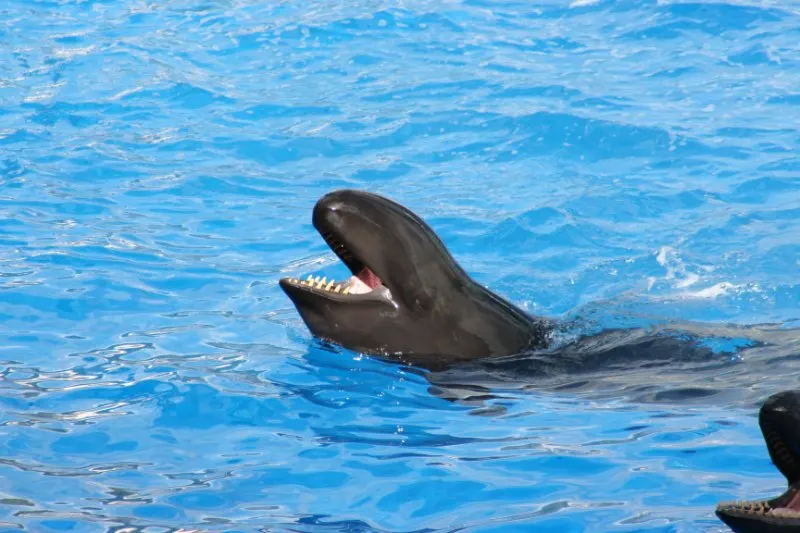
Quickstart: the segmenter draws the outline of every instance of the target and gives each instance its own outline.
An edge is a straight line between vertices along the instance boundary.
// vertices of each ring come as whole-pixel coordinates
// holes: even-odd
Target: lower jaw
[[[732,521],[738,524],[748,523],[752,525],[745,529],[733,528],[737,531],[762,531],[767,532],[776,531],[800,533],[800,488],[792,486],[782,495],[775,499],[739,502],[734,505],[728,505],[722,504],[717,507],[717,514],[724,521],[733,527]]]
[[[728,515],[722,514],[718,511],[717,516],[736,533],[800,533],[800,518],[786,518],[769,514],[765,515]]]

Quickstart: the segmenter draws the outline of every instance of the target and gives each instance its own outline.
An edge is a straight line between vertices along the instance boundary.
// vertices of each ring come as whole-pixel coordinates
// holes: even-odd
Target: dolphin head
[[[788,488],[781,496],[767,500],[743,501],[719,504],[716,510],[717,516],[737,533],[800,533],[800,391],[785,391],[769,397],[762,406],[759,413],[759,423],[770,457],[777,468],[787,480]]]
[[[544,321],[535,319],[474,281],[459,265],[436,234],[423,220],[408,209],[385,197],[359,190],[338,190],[325,195],[314,206],[312,218],[313,225],[333,251],[352,273],[350,279],[340,282],[310,277],[306,279],[286,278],[280,280],[280,286],[292,301],[313,335],[359,352],[389,356],[417,364],[452,362],[485,356],[508,355],[545,345],[547,327]]]

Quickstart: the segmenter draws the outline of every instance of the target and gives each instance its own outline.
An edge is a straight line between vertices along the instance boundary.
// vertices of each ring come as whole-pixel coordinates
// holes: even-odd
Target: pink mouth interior
[[[783,507],[789,509],[796,511],[800,511],[800,491],[796,491],[793,495],[791,500]]]
[[[372,272],[368,267],[364,267],[356,276],[357,278],[365,284],[371,289],[374,289],[381,285],[382,283],[381,279]]]

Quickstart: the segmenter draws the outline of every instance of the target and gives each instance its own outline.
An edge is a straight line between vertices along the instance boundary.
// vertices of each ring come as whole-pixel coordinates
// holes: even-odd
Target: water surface
[[[800,136],[800,17],[795,3],[425,1],[269,2],[243,0],[105,1],[6,0],[0,13],[0,521],[8,531],[168,531],[182,528],[212,531],[391,532],[431,531],[646,532],[724,531],[712,512],[717,500],[774,495],[784,482],[770,464],[754,418],[759,400],[798,381],[796,350],[752,375],[753,361],[728,361],[704,383],[711,395],[653,397],[691,374],[682,370],[604,373],[626,394],[593,393],[592,381],[558,390],[500,384],[482,400],[451,402],[417,371],[315,344],[277,283],[280,276],[345,273],[310,225],[310,209],[319,196],[336,187],[358,187],[390,195],[425,217],[472,276],[533,313],[579,321],[596,330],[671,320],[798,327],[800,303]]]

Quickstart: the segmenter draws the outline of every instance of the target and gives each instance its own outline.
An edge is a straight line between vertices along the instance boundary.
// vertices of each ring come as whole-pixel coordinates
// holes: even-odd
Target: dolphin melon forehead
[[[389,211],[416,218],[410,211],[399,204],[383,196],[365,191],[352,189],[339,189],[326,194],[316,202],[312,216],[312,223],[319,230],[330,229],[335,222],[335,215],[337,211],[342,210],[360,213],[363,217],[367,218],[378,210],[385,214]]]

